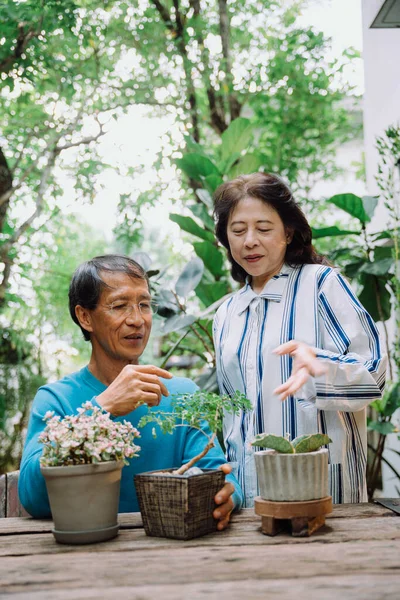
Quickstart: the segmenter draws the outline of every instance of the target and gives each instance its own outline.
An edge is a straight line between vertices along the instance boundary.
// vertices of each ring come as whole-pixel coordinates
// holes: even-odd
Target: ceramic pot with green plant
[[[217,523],[212,514],[216,507],[214,498],[224,485],[225,475],[220,469],[200,469],[193,467],[214,445],[217,434],[222,428],[222,417],[224,410],[238,414],[242,410],[251,410],[251,403],[241,394],[237,393],[232,397],[198,391],[193,394],[186,394],[172,400],[173,413],[152,409],[139,421],[138,428],[144,427],[149,424],[153,424],[153,435],[157,434],[154,426],[158,425],[163,433],[171,433],[177,427],[191,427],[197,429],[205,435],[204,449],[186,464],[167,471],[148,472],[136,475],[134,480],[146,535],[186,540],[201,536],[216,530]],[[208,424],[211,432],[208,436],[201,425],[205,420]]]
[[[140,434],[128,421],[121,422],[112,420],[109,414],[89,401],[83,404],[76,415],[67,415],[62,419],[50,411],[45,416],[46,426],[38,439],[44,446],[41,461],[41,472],[45,479],[54,526],[53,534],[59,543],[80,544],[104,541],[117,535],[119,526],[117,521],[120,489],[121,471],[128,458],[135,457],[140,449],[133,441]]]
[[[260,496],[265,500],[277,502],[295,502],[315,500],[327,497],[329,493],[328,468],[328,450],[322,447],[333,441],[325,434],[300,435],[291,442],[286,438],[270,434],[258,434],[252,443],[253,446],[264,449],[255,452],[255,462]]]

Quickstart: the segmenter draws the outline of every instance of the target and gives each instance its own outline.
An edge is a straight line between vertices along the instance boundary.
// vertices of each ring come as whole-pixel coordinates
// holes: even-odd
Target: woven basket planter
[[[54,525],[53,534],[58,542],[68,544],[83,544],[104,541],[116,536],[119,528],[117,520],[120,490],[121,471],[124,465],[123,461],[112,461],[100,463],[54,467],[41,467],[41,472],[45,478]]]
[[[328,496],[328,450],[324,448],[314,452],[294,454],[283,454],[271,449],[255,452],[255,460],[260,497],[266,500],[280,502],[296,502],[321,499]]]
[[[187,477],[180,475],[163,475],[158,471],[143,473],[135,476],[134,480],[146,535],[185,540],[196,538],[217,530],[217,521],[211,516],[216,506],[214,500],[215,495],[222,489],[225,481],[225,475],[221,470],[205,469],[204,473]],[[175,469],[170,469],[166,472],[171,472]]]

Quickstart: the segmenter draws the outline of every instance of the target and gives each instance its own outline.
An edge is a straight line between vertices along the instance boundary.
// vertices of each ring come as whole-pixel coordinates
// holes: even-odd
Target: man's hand
[[[213,513],[213,517],[219,520],[217,527],[218,530],[224,530],[229,524],[231,514],[234,508],[234,504],[232,498],[232,494],[234,493],[235,489],[232,483],[227,482],[221,490],[215,495],[215,502],[218,506]],[[229,474],[233,468],[228,464],[223,464],[220,468],[225,474]]]
[[[134,410],[139,406],[144,403],[150,406],[157,406],[161,400],[161,396],[168,396],[169,394],[164,384],[160,381],[160,377],[169,379],[173,377],[168,371],[152,365],[127,365],[105,391],[97,397],[97,401],[102,408],[110,413],[114,416],[123,416]]]
[[[292,374],[285,383],[275,389],[273,393],[279,395],[282,402],[289,396],[293,394],[303,386],[310,376],[317,376],[326,372],[325,368],[317,357],[313,348],[302,342],[293,340],[277,347],[273,352],[280,355],[290,354],[293,358]]]

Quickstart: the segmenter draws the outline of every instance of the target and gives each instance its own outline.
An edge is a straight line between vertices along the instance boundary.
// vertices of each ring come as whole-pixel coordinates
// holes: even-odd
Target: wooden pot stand
[[[256,514],[262,516],[261,529],[263,534],[273,536],[280,532],[290,530],[293,537],[307,537],[322,527],[325,523],[325,516],[332,512],[332,500],[331,495],[321,499],[308,501],[296,502],[277,502],[264,500],[260,497],[256,497],[254,506]]]

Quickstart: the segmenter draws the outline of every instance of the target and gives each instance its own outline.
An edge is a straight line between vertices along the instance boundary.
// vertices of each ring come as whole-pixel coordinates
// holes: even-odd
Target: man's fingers
[[[160,398],[158,394],[151,392],[142,392],[141,397],[141,403],[144,403],[150,406],[158,406],[160,401]]]
[[[229,482],[223,486],[223,487],[216,495],[214,499],[216,504],[220,505],[228,501],[235,490],[233,484]]]
[[[161,392],[160,385],[156,383],[145,382],[147,383],[142,384],[142,392],[149,392],[157,395],[159,402],[161,399]]]
[[[227,502],[215,509],[213,514],[214,518],[218,519],[222,519],[227,517],[226,516],[230,515],[233,509],[233,503],[231,502]]]
[[[135,365],[135,370],[141,372],[150,374],[155,375],[163,378],[170,379],[174,376],[171,373],[166,370],[161,368],[154,365]]]
[[[169,393],[165,385],[160,381],[160,385],[161,393],[163,396],[168,397],[169,395]]]
[[[232,469],[231,465],[227,463],[223,463],[219,468],[219,470],[223,471],[226,475],[227,474],[231,473]]]
[[[227,528],[229,524],[230,520],[230,516],[231,514],[230,512],[226,519],[224,519],[219,521],[217,525],[217,529],[220,531],[221,531]]]
[[[158,376],[147,372],[140,372],[139,379],[142,384],[142,389],[146,389],[147,386],[154,385],[160,390],[160,397],[162,395],[168,397],[169,393],[164,383],[160,380]],[[132,380],[132,386],[134,383]],[[135,386],[136,388],[136,383]]]

